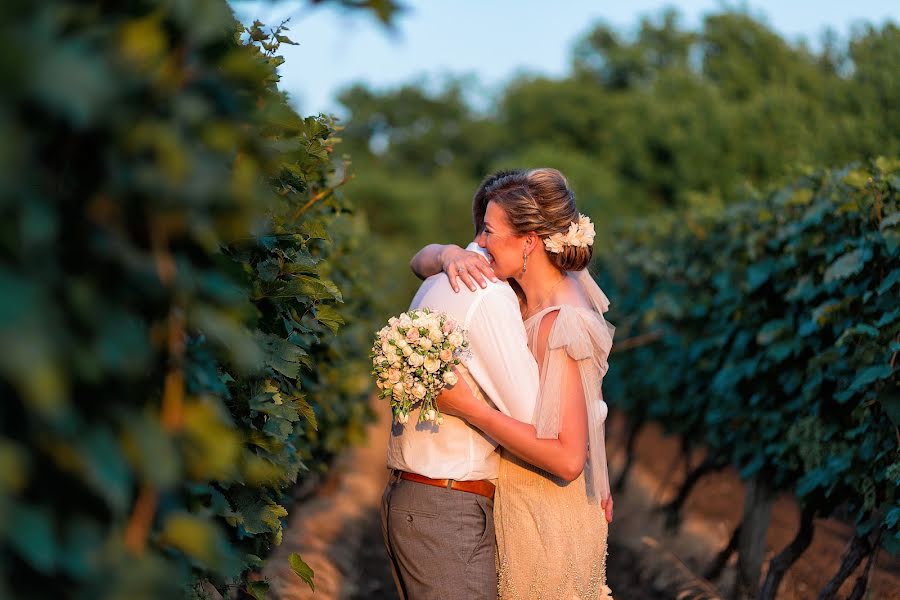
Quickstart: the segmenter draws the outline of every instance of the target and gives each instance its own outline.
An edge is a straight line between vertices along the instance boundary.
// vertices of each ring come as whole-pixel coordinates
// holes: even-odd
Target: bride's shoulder
[[[589,299],[586,295],[581,285],[571,277],[564,285],[560,287],[555,303],[559,306],[561,311],[564,308],[585,309],[590,310],[592,307]]]

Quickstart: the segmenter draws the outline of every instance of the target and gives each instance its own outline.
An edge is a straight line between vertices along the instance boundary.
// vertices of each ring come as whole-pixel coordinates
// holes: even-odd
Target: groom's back
[[[504,413],[522,421],[531,422],[538,389],[537,367],[527,345],[515,293],[506,282],[489,282],[486,286],[473,291],[462,285],[459,293],[453,291],[446,276],[441,273],[425,280],[412,301],[410,309],[427,308],[449,314],[467,333],[469,347],[463,362],[469,374],[463,373],[476,395],[482,395]],[[411,419],[407,425],[394,424],[388,448],[388,466],[394,469],[413,472],[433,478],[464,480],[493,479],[497,477],[498,461],[495,442],[460,419],[446,414],[443,424],[438,427]]]
[[[480,295],[498,293],[507,296],[511,294],[511,298],[515,301],[515,294],[507,283],[499,282],[490,282],[488,288],[476,288],[475,292],[464,286],[460,286],[460,292],[454,292],[450,285],[448,278],[443,272],[428,278],[421,284],[410,305],[410,309],[428,308],[434,311],[439,311],[447,313],[460,323],[464,323],[469,312],[475,304],[480,302]]]

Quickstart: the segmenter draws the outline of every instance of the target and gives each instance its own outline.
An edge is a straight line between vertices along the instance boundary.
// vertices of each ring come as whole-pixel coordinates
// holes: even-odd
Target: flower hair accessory
[[[583,214],[579,214],[579,218],[577,222],[572,222],[569,227],[567,233],[554,233],[543,240],[546,250],[552,253],[561,253],[566,246],[584,247],[588,247],[592,245],[595,237],[595,230],[594,225],[589,218]]]

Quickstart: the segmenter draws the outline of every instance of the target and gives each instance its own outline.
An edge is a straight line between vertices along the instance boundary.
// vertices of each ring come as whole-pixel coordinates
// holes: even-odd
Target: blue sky
[[[283,47],[282,87],[291,94],[294,103],[304,115],[320,112],[341,113],[334,94],[341,88],[358,81],[380,90],[416,79],[437,86],[448,75],[472,75],[478,82],[473,100],[483,102],[517,74],[525,72],[562,77],[568,70],[572,45],[596,22],[603,21],[627,33],[635,28],[641,16],[654,16],[670,5],[678,9],[686,26],[698,27],[704,15],[732,5],[748,10],[793,42],[804,38],[814,47],[827,27],[833,28],[843,38],[859,23],[900,22],[900,3],[881,0],[796,0],[759,0],[739,3],[710,0],[605,2],[594,0],[569,0],[555,3],[533,0],[405,0],[409,10],[397,17],[393,34],[373,18],[355,11],[346,12],[326,6],[314,7],[301,0],[263,1],[231,0],[239,18],[246,23],[258,18],[271,25],[290,17],[291,37],[301,45]]]

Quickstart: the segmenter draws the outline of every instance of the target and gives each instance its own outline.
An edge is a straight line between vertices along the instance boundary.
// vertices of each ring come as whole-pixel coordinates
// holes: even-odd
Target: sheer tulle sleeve
[[[589,434],[589,450],[585,473],[591,498],[605,500],[610,494],[605,446],[605,422],[608,410],[602,396],[602,380],[608,369],[608,358],[612,345],[612,329],[598,312],[563,305],[559,310],[556,321],[551,329],[541,371],[540,391],[533,421],[539,438],[550,439],[558,438],[560,428],[561,394],[567,356],[577,361],[586,404]]]

